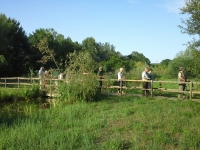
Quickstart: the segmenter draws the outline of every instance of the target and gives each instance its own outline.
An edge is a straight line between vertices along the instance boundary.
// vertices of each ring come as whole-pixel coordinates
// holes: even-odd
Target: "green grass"
[[[158,150],[181,149],[200,149],[200,127],[199,129],[200,119],[199,115],[200,111],[200,103],[191,101],[167,100],[161,100],[150,98],[139,98],[131,96],[103,96],[100,101],[88,103],[77,103],[69,105],[57,107],[50,109],[40,109],[31,113],[11,113],[6,117],[4,114],[5,109],[1,109],[0,138],[0,149],[17,149],[42,150],[46,149],[51,150],[58,149],[62,150],[71,149],[92,150],[117,149],[143,150],[150,149]]]
[[[41,97],[43,93],[40,91],[38,86],[30,86],[32,87],[16,88],[1,88],[0,86],[0,102],[8,102],[17,101],[24,100],[32,98],[36,98]]]

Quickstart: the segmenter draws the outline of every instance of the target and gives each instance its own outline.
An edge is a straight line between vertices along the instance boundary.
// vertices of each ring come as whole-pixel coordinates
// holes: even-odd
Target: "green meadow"
[[[26,104],[22,105],[20,110],[17,109],[18,105],[11,104],[0,108],[0,149],[12,150],[16,149],[25,150],[45,150],[43,149],[53,150],[57,149],[62,150],[73,150],[77,149],[84,150],[105,150],[103,149],[113,150],[117,149],[122,150],[144,150],[148,149],[159,150],[165,150],[174,149],[181,150],[185,149],[189,150],[200,149],[200,130],[199,126],[200,122],[200,103],[188,100],[177,100],[159,99],[148,97],[138,97],[130,95],[114,96],[99,95],[98,101],[92,102],[79,102],[71,104],[48,108],[43,108],[38,105],[32,104]]]

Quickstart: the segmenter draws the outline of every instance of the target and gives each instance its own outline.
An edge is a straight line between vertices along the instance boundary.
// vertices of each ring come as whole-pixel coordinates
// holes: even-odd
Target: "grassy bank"
[[[200,119],[199,115],[200,111],[200,103],[189,101],[181,101],[159,100],[151,98],[143,98],[120,96],[110,96],[108,97],[102,97],[101,101],[89,103],[77,103],[61,107],[57,107],[50,109],[40,109],[36,112],[32,113],[20,114],[19,115],[10,113],[7,117],[5,115],[1,115],[0,134],[0,149],[27,149],[31,150],[40,149],[46,149],[50,150],[59,149],[63,150],[70,149],[85,149],[89,150],[100,149],[128,149],[141,150],[152,149],[156,150],[165,149],[200,149],[200,127],[199,129]],[[1,114],[3,113],[4,109],[1,109]]]
[[[3,102],[10,102],[24,100],[33,98],[37,98],[41,97],[43,93],[40,91],[38,86],[32,86],[32,87],[16,88],[4,88],[0,87],[0,103]]]

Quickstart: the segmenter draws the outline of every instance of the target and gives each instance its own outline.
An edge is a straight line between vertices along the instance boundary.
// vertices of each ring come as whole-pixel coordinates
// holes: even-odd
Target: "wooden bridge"
[[[144,80],[124,80],[124,86],[122,86],[122,82],[120,82],[120,86],[118,85],[112,85],[116,82],[118,82],[118,80],[116,79],[101,79],[103,83],[103,86],[101,87],[103,91],[110,89],[119,89],[119,87],[121,92],[123,90],[121,89],[128,90],[149,90],[150,94],[150,96],[153,96],[154,95],[154,91],[159,91],[160,94],[159,95],[161,96],[163,92],[168,92],[177,93],[179,92],[178,87],[179,82],[171,81],[145,81],[146,82],[150,82],[152,86],[151,87],[150,89],[143,89],[141,85],[143,81]],[[33,78],[15,77],[11,77],[13,78],[7,77],[4,78],[0,78],[0,87],[9,88],[21,88],[27,86],[31,86],[35,84],[40,84],[40,79],[38,78]],[[55,96],[55,91],[57,85],[58,87],[59,82],[66,82],[65,78],[61,80],[57,79],[45,79],[45,80],[42,86],[41,85],[41,90],[42,90],[46,91],[46,95],[51,97]],[[196,94],[200,94],[200,90],[198,86],[200,83],[200,82],[185,82],[188,88],[189,87],[184,93],[189,95],[189,99],[193,100],[192,99],[195,93]],[[176,88],[168,88],[167,86],[165,87],[166,84],[175,84],[176,86]],[[122,95],[122,93],[119,94]]]

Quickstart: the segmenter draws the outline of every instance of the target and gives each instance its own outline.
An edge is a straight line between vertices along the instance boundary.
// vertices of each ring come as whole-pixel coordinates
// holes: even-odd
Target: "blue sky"
[[[103,43],[107,42],[115,46],[115,50],[120,52],[123,55],[128,55],[135,51],[141,53],[153,63],[158,63],[165,59],[174,59],[177,53],[186,49],[184,45],[193,38],[188,35],[182,34],[178,25],[183,25],[180,20],[187,17],[180,14],[179,8],[184,6],[184,0],[0,0],[0,13],[2,13],[9,17],[13,18],[20,22],[27,35],[33,33],[36,29],[45,28],[52,28],[57,32],[65,36],[65,38],[70,37],[74,42],[76,41],[80,43],[87,37],[92,37],[96,40],[94,41]]]

